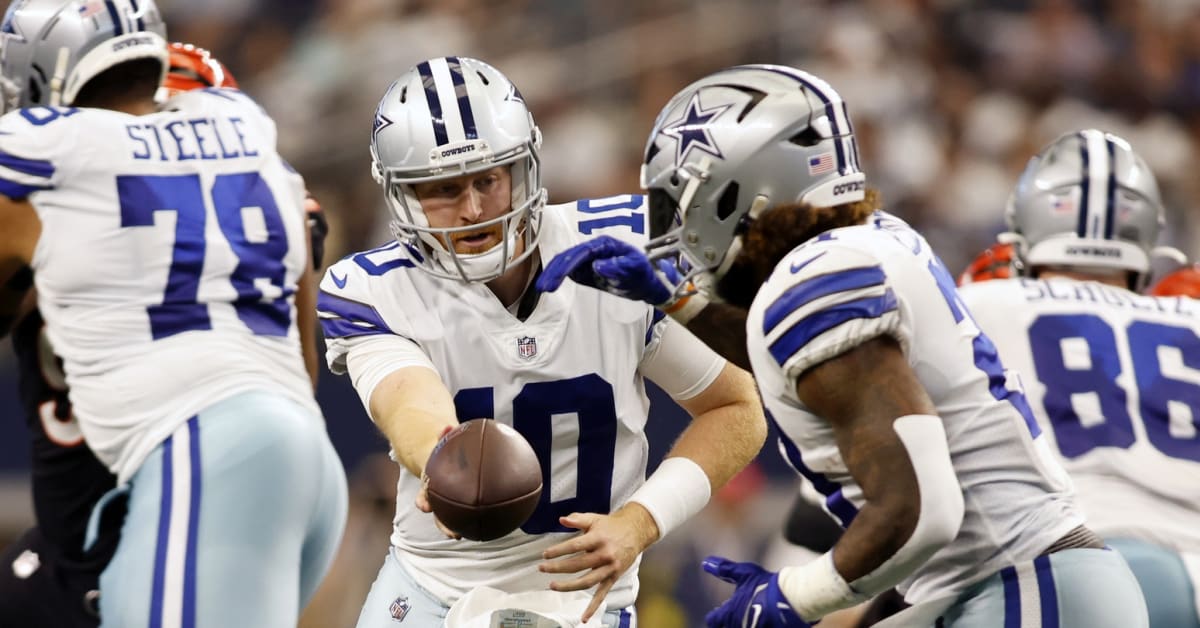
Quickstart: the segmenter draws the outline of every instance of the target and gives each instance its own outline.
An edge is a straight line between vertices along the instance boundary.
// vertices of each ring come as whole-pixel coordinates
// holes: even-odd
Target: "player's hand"
[[[429,502],[427,493],[428,489],[429,479],[428,475],[422,470],[421,477],[421,486],[415,498],[415,505],[420,512],[433,513],[432,507]],[[431,452],[426,458],[426,462],[433,454],[444,443],[446,436],[454,429],[450,426],[445,426],[441,431],[437,439],[436,444],[432,447]],[[435,524],[441,532],[451,539],[458,540],[463,537],[446,526],[434,515]]]
[[[428,476],[422,474],[421,483],[421,487],[415,499],[415,504],[418,510],[427,513],[432,513],[432,508],[427,498]],[[434,515],[435,523],[440,531],[448,537],[455,540],[459,540],[463,537],[446,526]]]
[[[308,222],[311,244],[312,265],[315,271],[323,270],[324,241],[328,233],[328,222],[320,205],[311,195],[306,193],[306,198],[304,204]]]
[[[753,562],[736,562],[717,556],[710,556],[703,561],[702,566],[705,571],[736,586],[733,595],[719,607],[709,612],[705,617],[706,625],[710,628],[810,628],[810,624],[801,619],[779,589],[778,574],[770,572]]]
[[[674,285],[678,285],[680,278],[673,266],[666,262],[659,262],[659,273],[643,251],[632,245],[610,236],[600,236],[576,245],[558,254],[546,266],[535,284],[540,291],[555,291],[568,277],[577,283],[611,293],[629,299],[642,301],[657,306],[668,305],[675,297],[674,291],[668,288],[663,278]]]
[[[657,538],[657,528],[651,523],[648,527],[644,519],[650,517],[640,506],[636,509],[627,506],[610,515],[591,513],[574,513],[559,519],[560,524],[584,532],[543,551],[544,560],[539,566],[539,570],[546,573],[572,574],[587,570],[582,576],[569,580],[551,581],[550,588],[556,591],[577,591],[597,586],[596,593],[580,621],[587,622],[596,611],[619,577],[632,566],[638,555]]]

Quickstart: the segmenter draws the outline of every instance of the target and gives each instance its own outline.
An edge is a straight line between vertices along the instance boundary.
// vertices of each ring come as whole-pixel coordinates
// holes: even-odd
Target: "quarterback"
[[[395,80],[378,105],[371,142],[372,165],[393,217],[394,243],[347,257],[331,267],[321,282],[318,309],[328,345],[327,359],[334,373],[347,373],[402,467],[391,549],[359,616],[359,628],[391,627],[398,618],[417,626],[440,626],[452,605],[480,586],[512,594],[541,591],[551,598],[586,589],[576,618],[586,623],[596,615],[609,627],[632,625],[641,551],[705,505],[710,495],[755,456],[765,437],[765,420],[749,375],[716,355],[688,332],[647,305],[581,286],[550,295],[531,288],[544,260],[587,238],[609,233],[640,248],[649,234],[645,198],[630,195],[547,206],[540,180],[539,132],[518,89],[495,68],[472,58],[446,57],[424,61]],[[482,417],[510,424],[530,442],[541,461],[544,491],[534,514],[518,530],[491,542],[451,538],[430,513],[420,477],[441,434],[460,421]],[[645,377],[654,381],[695,417],[658,469],[647,479]]]

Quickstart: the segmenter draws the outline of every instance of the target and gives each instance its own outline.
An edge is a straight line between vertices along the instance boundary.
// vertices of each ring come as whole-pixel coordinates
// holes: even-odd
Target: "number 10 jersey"
[[[622,506],[645,479],[649,446],[644,432],[649,404],[642,379],[657,351],[676,351],[668,334],[688,332],[643,303],[624,299],[567,281],[556,292],[542,293],[532,313],[523,321],[510,313],[484,284],[436,278],[413,266],[412,253],[397,242],[343,259],[326,271],[317,305],[328,344],[327,358],[333,372],[342,374],[360,346],[365,352],[372,342],[390,343],[397,355],[416,355],[378,370],[378,378],[350,372],[365,406],[378,379],[404,366],[424,366],[435,370],[453,397],[459,420],[491,418],[514,427],[531,443],[542,465],[543,493],[534,514],[518,530],[493,541],[450,540],[436,528],[432,517],[412,506],[421,481],[407,471],[401,473],[392,541],[400,561],[418,583],[448,606],[476,586],[490,586],[508,592],[544,590],[562,575],[538,572],[542,551],[578,532],[559,524],[559,517],[576,512],[608,513]],[[541,219],[540,259],[547,261],[597,229],[645,245],[644,196],[626,196],[545,207]],[[692,358],[694,391],[706,389],[725,361],[706,349]],[[637,563],[618,580],[607,599],[609,610],[632,605],[637,595]]]

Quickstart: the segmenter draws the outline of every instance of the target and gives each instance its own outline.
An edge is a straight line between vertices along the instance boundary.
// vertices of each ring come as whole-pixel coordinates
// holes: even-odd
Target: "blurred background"
[[[1127,138],[1158,175],[1168,213],[1165,241],[1194,256],[1200,249],[1200,181],[1194,164],[1200,143],[1200,0],[641,0],[635,3],[587,0],[160,0],[173,39],[210,48],[279,123],[281,153],[302,173],[330,218],[327,262],[389,240],[382,194],[369,175],[368,141],[375,105],[391,81],[421,59],[445,55],[475,56],[496,66],[519,86],[544,134],[543,170],[551,202],[638,191],[639,155],[656,113],[677,90],[710,71],[742,63],[784,63],[827,79],[848,102],[869,183],[882,191],[885,207],[923,231],[950,268],[958,271],[1003,228],[1002,211],[1009,191],[1029,156],[1062,132],[1096,126]],[[698,626],[705,611],[729,590],[699,577],[698,560],[711,552],[780,565],[796,558],[779,533],[799,486],[769,442],[760,460],[694,521],[659,544],[643,564],[642,626]],[[351,479],[352,517],[342,555],[306,625],[350,627],[386,548],[397,471],[347,382],[326,373],[319,396]],[[0,353],[0,545],[30,523],[27,438],[17,402],[11,350]],[[653,450],[659,456],[683,424],[679,410],[655,394]]]

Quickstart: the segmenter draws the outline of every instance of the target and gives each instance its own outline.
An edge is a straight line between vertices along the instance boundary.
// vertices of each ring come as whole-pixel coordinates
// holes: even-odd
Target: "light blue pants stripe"
[[[257,391],[237,395],[206,408],[162,442],[130,480],[129,509],[116,555],[100,577],[102,628],[223,628],[235,626],[262,628],[295,628],[300,611],[311,597],[331,563],[341,537],[347,510],[346,475],[321,423],[304,408],[278,394]]]
[[[1142,589],[1148,608],[1151,628],[1200,628],[1200,618],[1197,614],[1194,584],[1185,568],[1182,560],[1176,552],[1148,542],[1132,539],[1115,538],[1106,540],[1108,544],[1125,558]]]
[[[1096,549],[1074,549],[1062,551],[1003,569],[995,575],[969,588],[942,616],[937,625],[946,628],[1148,628],[1148,622],[1145,604],[1137,582],[1122,558],[1115,551]]]

